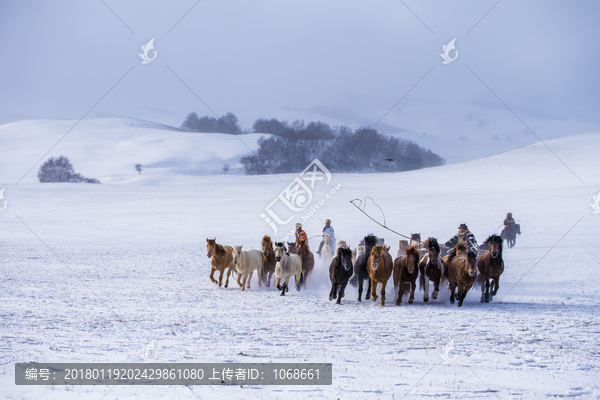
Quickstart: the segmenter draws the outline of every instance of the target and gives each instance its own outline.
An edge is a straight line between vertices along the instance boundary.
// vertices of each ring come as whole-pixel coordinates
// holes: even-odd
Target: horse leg
[[[358,301],[361,302],[361,300],[363,289],[363,280],[359,275],[358,278]]]
[[[368,287],[365,298],[367,300],[369,300],[371,295],[372,286],[372,282],[369,276],[368,279]],[[376,299],[377,298],[373,299],[376,300]]]
[[[425,282],[423,286],[424,292],[424,296],[423,300],[424,302],[428,302],[429,298],[429,278],[426,276],[424,276],[424,282]],[[414,290],[413,288],[411,296],[412,295],[414,295]]]
[[[410,296],[408,302],[410,304],[412,304],[414,300],[414,294],[416,287],[416,278],[415,280],[411,282],[411,289]]]
[[[379,283],[375,282],[373,282],[375,283],[370,285],[371,290],[372,300],[375,301],[379,298],[378,297],[376,293],[377,285]],[[369,293],[368,291],[367,293]]]
[[[404,282],[401,280],[399,280],[398,294],[397,297],[396,301],[396,305],[400,305],[402,303],[402,299],[404,292]]]
[[[489,303],[490,299],[490,282],[487,278],[485,281],[486,290],[485,291],[485,302],[488,303]]]
[[[346,283],[342,283],[340,286],[339,293],[338,291],[338,296],[336,304],[341,304],[341,299],[344,297],[345,293],[345,288],[347,284],[347,281]]]
[[[491,296],[490,300],[494,297],[492,296],[496,296],[497,292],[497,291],[499,288],[499,277],[498,277],[493,280],[494,284],[494,287]]]
[[[465,288],[461,285],[459,285],[458,288],[457,298],[458,300],[458,307],[461,307],[463,302],[464,296],[463,289]]]
[[[239,272],[238,270],[237,277],[237,282],[240,287],[243,287],[243,285],[241,281],[241,279],[242,279],[244,274],[239,273]]]
[[[290,277],[286,277],[286,279],[285,279],[282,287],[282,291],[281,296],[285,296],[286,291],[287,292],[289,280],[290,280]]]
[[[248,278],[248,274],[246,273],[247,274],[243,274],[242,282],[241,287],[241,291],[245,291],[246,286],[246,282]]]
[[[214,274],[216,270],[212,265],[211,267],[210,278],[213,283],[218,283],[218,281],[214,278]]]
[[[281,284],[281,278],[277,277],[276,276],[275,283],[276,287],[279,291],[280,290],[282,289]]]
[[[251,286],[251,282],[253,274],[254,271],[250,271],[250,273],[248,279],[247,288],[250,288]],[[260,278],[259,280],[259,287],[260,285]]]
[[[380,291],[381,297],[381,306],[384,307],[385,305],[386,291],[386,286],[387,282],[385,281],[384,280],[381,284],[381,293]]]
[[[336,286],[338,286],[334,283],[332,283],[331,291],[330,292],[329,297],[329,301],[333,300],[336,296]]]
[[[449,281],[450,291],[450,303],[453,304],[454,304],[455,300],[455,296],[454,294],[456,286],[456,282],[452,282],[454,281],[450,282]]]
[[[432,294],[432,297],[434,300],[438,298],[437,297],[439,292],[440,279],[434,281],[434,290]]]

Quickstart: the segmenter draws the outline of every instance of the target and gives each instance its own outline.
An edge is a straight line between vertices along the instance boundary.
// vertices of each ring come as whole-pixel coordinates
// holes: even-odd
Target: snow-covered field
[[[523,234],[513,249],[504,249],[505,270],[497,297],[489,304],[479,304],[479,289],[470,291],[462,308],[449,304],[447,290],[425,305],[418,290],[414,305],[393,306],[394,294],[390,284],[386,308],[373,301],[356,302],[357,290],[350,286],[341,306],[328,301],[329,283],[325,268],[319,264],[307,290],[280,297],[275,288],[258,288],[254,277],[251,290],[243,293],[232,280],[227,290],[211,284],[205,239],[216,237],[219,243],[258,248],[262,235],[274,233],[259,215],[296,176],[186,175],[154,172],[140,175],[130,166],[147,155],[136,153],[88,168],[74,143],[76,130],[50,155],[61,155],[69,145],[76,172],[104,181],[102,185],[34,183],[37,168],[18,185],[13,185],[51,145],[15,143],[1,149],[1,183],[8,206],[0,215],[0,391],[2,399],[225,398],[229,399],[328,398],[464,398],[517,399],[571,397],[597,399],[600,395],[600,328],[598,288],[600,217],[588,204],[600,189],[598,170],[600,131],[546,141],[569,169],[541,143],[470,162],[397,174],[333,174],[332,183],[342,186],[304,225],[309,236],[319,234],[324,218],[330,218],[338,236],[355,246],[370,231],[385,238],[395,256],[399,237],[384,230],[356,210],[349,200],[371,196],[384,211],[387,225],[404,234],[416,232],[445,241],[451,237],[460,223],[467,223],[480,242],[495,231],[509,210],[521,224]],[[325,362],[333,363],[333,386],[253,387],[14,386],[14,362],[141,362],[142,347],[155,339],[158,362]],[[446,365],[441,356],[453,340],[452,362]],[[365,211],[382,220],[380,211],[370,203]],[[126,171],[101,172],[115,167],[118,160]]]

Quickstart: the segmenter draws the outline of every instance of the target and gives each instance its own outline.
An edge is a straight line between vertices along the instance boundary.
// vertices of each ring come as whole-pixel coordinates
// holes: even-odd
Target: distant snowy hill
[[[82,120],[46,157],[64,155],[70,159],[76,171],[87,177],[93,177],[104,183],[134,179],[139,176],[134,167],[138,163],[143,165],[142,175],[186,174],[193,175],[223,174],[222,168],[226,163],[232,168],[227,174],[240,174],[244,172],[239,159],[257,149],[257,141],[262,136],[271,136],[259,134],[234,135],[187,132],[168,126],[140,120],[123,118]],[[15,183],[78,122],[71,120],[24,120],[0,126],[0,183]],[[37,182],[38,164],[22,182],[27,183]]]
[[[69,157],[76,171],[87,177],[99,179],[102,183],[139,181],[156,183],[166,180],[185,181],[184,175],[222,175],[225,163],[232,167],[228,174],[237,175],[245,173],[238,159],[258,149],[257,140],[269,134],[254,134],[236,135],[187,132],[168,126],[129,118],[85,119],[69,131],[77,121],[69,120],[24,120],[0,126],[0,184],[16,183],[53,146],[60,140],[45,158],[63,155]],[[482,187],[497,184],[498,180],[509,183],[519,176],[519,182],[529,184],[538,182],[542,176],[547,177],[547,170],[553,171],[553,180],[573,180],[577,183],[576,175],[587,183],[599,181],[594,168],[600,150],[600,129],[536,143],[506,152],[466,162],[432,168],[430,173],[415,171],[404,172],[402,176],[435,177],[438,186],[457,185],[464,179],[477,180]],[[38,165],[23,179],[22,183],[37,183]],[[142,175],[137,174],[134,167],[138,163],[143,165]]]

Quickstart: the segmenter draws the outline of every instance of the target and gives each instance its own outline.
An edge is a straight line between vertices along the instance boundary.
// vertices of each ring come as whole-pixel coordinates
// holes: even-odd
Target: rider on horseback
[[[449,266],[451,261],[456,255],[456,248],[455,248],[459,241],[465,241],[467,245],[469,252],[473,252],[475,255],[479,255],[479,247],[477,243],[476,239],[472,232],[470,232],[466,224],[462,223],[458,228],[459,230],[457,234],[443,245],[444,248],[451,249],[448,254],[448,259],[445,265]]]
[[[308,242],[308,238],[306,233],[303,229],[302,231],[302,227],[301,223],[296,223],[295,228],[296,226],[295,238],[297,243],[299,239],[303,239]]]
[[[330,240],[331,248],[335,250],[335,235],[333,227],[331,225],[331,220],[327,219],[325,221],[325,226],[322,231],[324,235],[326,234],[330,235]],[[317,254],[321,255],[322,248],[324,244],[324,241],[321,241]]]
[[[512,216],[512,213],[509,212],[503,223],[504,225],[504,230],[503,232],[507,237],[510,232],[515,223],[515,221]]]

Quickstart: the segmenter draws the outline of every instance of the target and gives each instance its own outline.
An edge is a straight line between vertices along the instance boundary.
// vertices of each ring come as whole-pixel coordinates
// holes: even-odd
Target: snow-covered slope
[[[598,260],[600,256],[600,218],[588,204],[600,189],[597,164],[600,147],[600,132],[594,131],[552,140],[469,162],[395,174],[333,174],[330,186],[315,186],[312,205],[323,199],[333,184],[341,186],[309,219],[305,209],[275,234],[259,215],[296,178],[296,174],[256,176],[228,175],[137,174],[133,169],[134,162],[120,161],[128,170],[101,185],[28,183],[10,184],[29,163],[21,159],[41,152],[36,143],[0,148],[4,193],[8,206],[0,215],[0,337],[0,392],[9,398],[162,398],[293,399],[316,398],[368,399],[387,398],[487,398],[492,399],[599,398],[600,336]],[[449,304],[449,291],[443,288],[438,299],[423,303],[423,291],[417,290],[414,304],[395,307],[393,283],[388,281],[386,308],[370,301],[357,302],[357,289],[349,287],[340,307],[328,301],[329,283],[326,266],[318,263],[306,290],[281,297],[275,288],[259,288],[254,277],[251,289],[243,293],[232,279],[228,289],[218,288],[209,281],[210,261],[206,256],[204,239],[216,237],[219,243],[257,248],[264,233],[281,239],[296,221],[302,221],[309,237],[320,234],[325,217],[332,219],[337,237],[355,246],[369,231],[385,238],[395,256],[399,237],[379,226],[357,211],[349,200],[371,196],[385,214],[386,225],[404,234],[416,232],[445,241],[465,222],[480,242],[497,230],[509,210],[521,224],[523,233],[513,249],[504,249],[505,269],[497,296],[488,304],[479,304],[480,288],[471,289],[462,308]],[[141,348],[156,339],[157,362],[332,362],[333,386],[263,387],[91,387],[14,386],[14,362],[140,362]],[[86,171],[105,168],[82,159],[74,162],[76,171],[97,178],[114,176]],[[381,222],[383,213],[369,202],[366,211]],[[114,145],[112,139],[91,138],[99,148]],[[19,165],[18,172],[4,170],[6,158]],[[107,137],[126,144],[126,139],[109,131]],[[319,244],[318,236],[309,242],[314,251]],[[156,140],[168,133],[183,135],[187,133],[161,131]],[[455,360],[444,364],[442,353]],[[73,141],[75,129],[63,142]],[[157,145],[155,159],[163,157]]]
[[[87,177],[99,179],[103,183],[127,180],[138,174],[133,167],[138,163],[144,166],[144,174],[155,175],[174,173],[198,175],[223,174],[222,168],[226,163],[231,166],[230,174],[244,173],[238,159],[258,148],[257,141],[261,134],[234,135],[187,132],[174,128],[150,122],[123,118],[81,120],[78,124],[72,120],[26,120],[0,126],[0,139],[2,146],[0,161],[0,183],[15,183],[49,150],[64,136],[43,160],[53,156],[68,156],[76,171]],[[39,164],[24,178],[23,183],[36,182]]]

